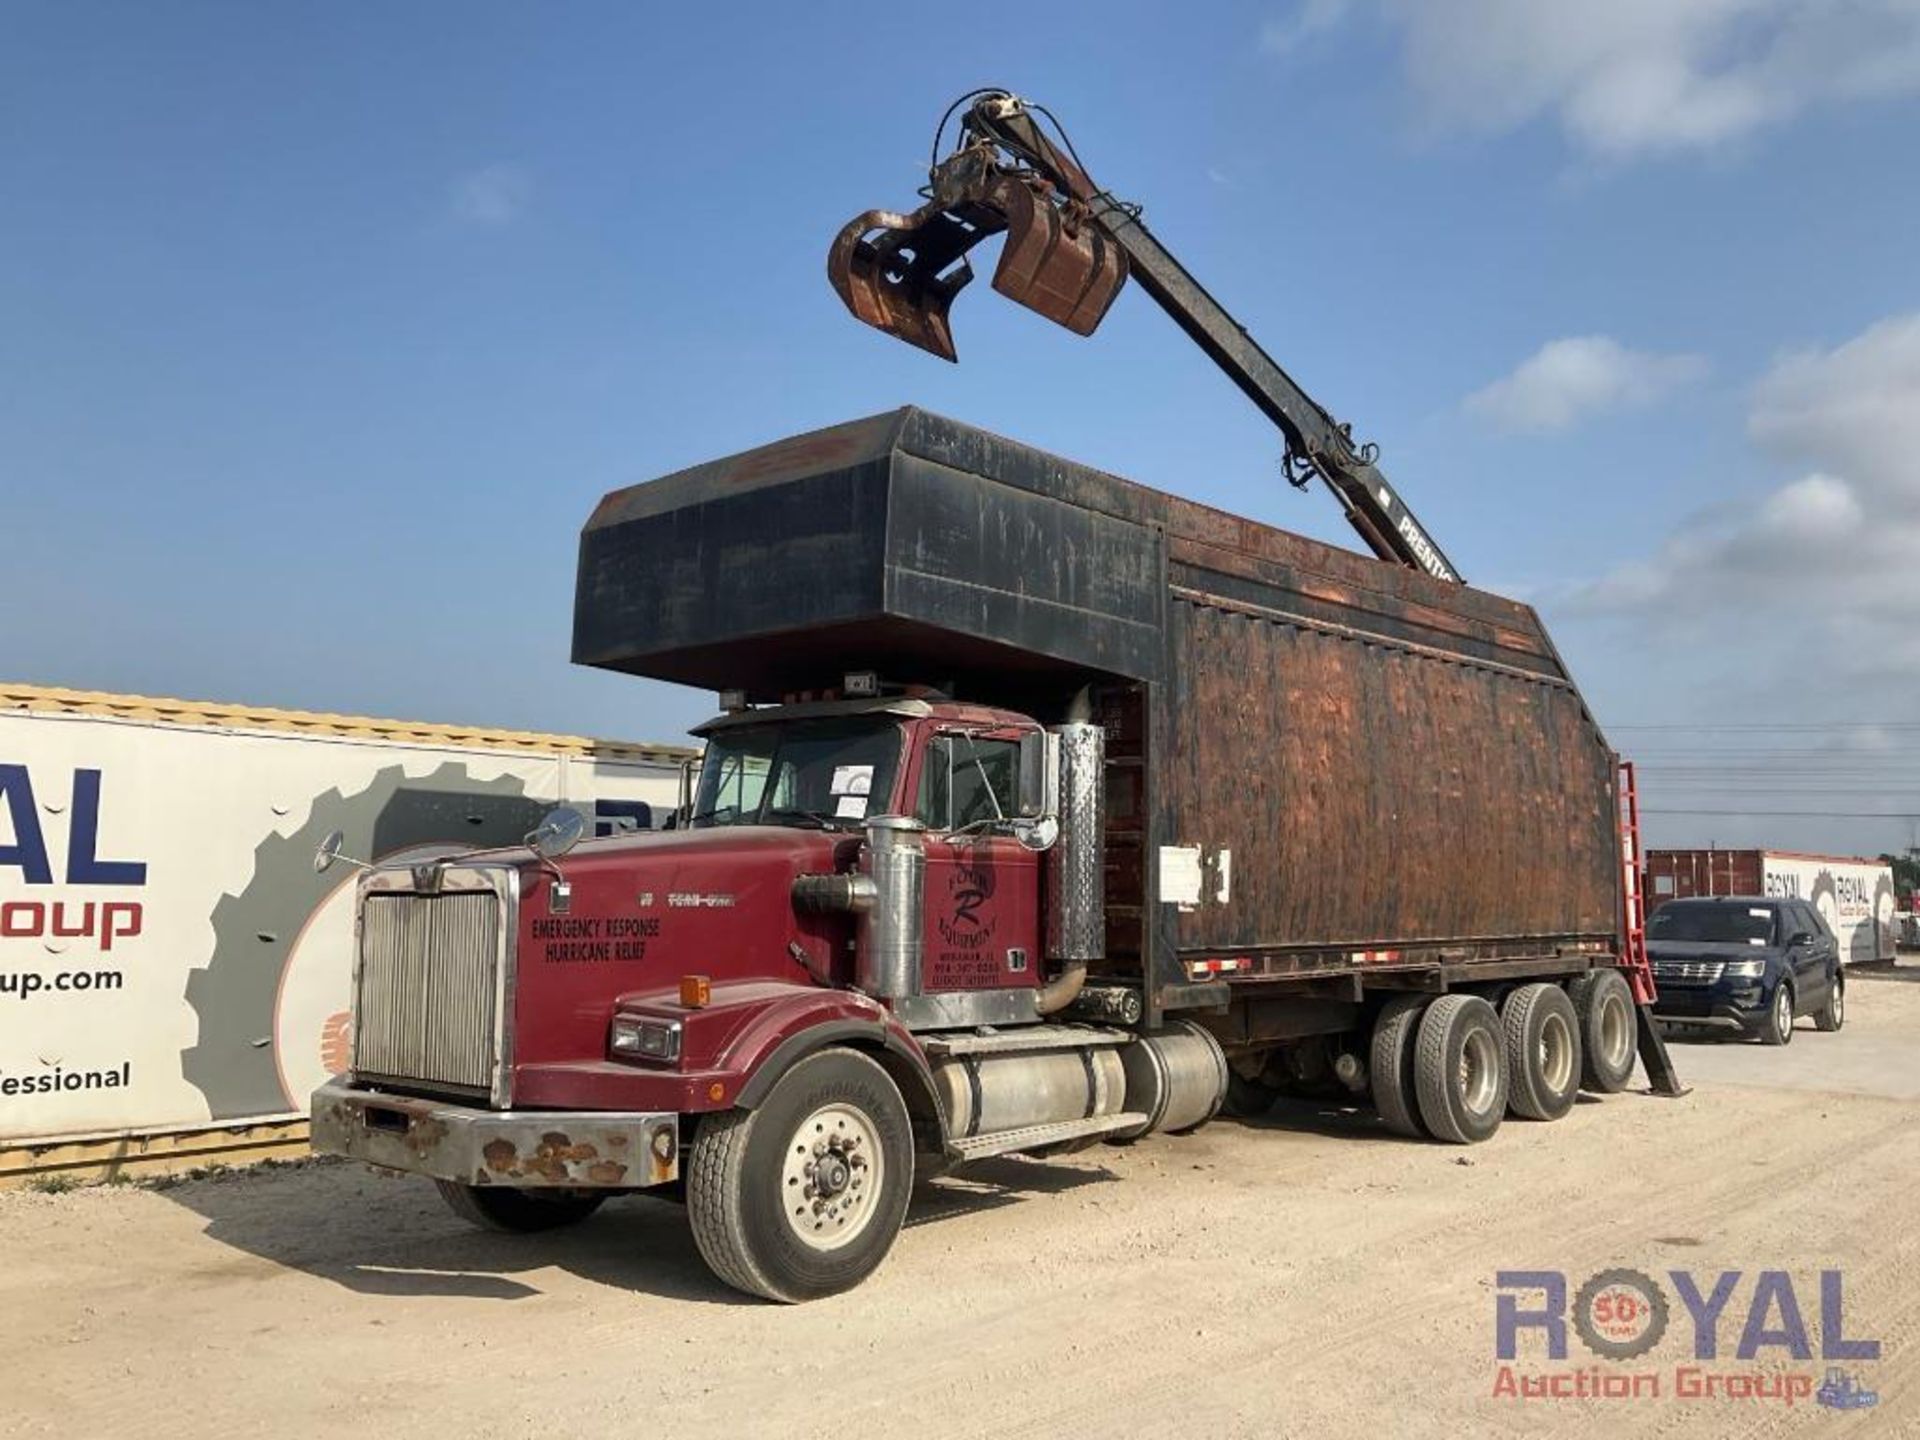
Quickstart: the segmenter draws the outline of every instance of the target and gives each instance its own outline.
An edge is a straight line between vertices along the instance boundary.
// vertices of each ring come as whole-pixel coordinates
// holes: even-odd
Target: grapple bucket
[[[986,211],[971,219],[952,212],[937,198],[909,215],[879,210],[867,211],[841,230],[830,251],[828,266],[830,282],[857,319],[949,361],[957,360],[947,314],[955,296],[974,276],[964,256],[971,247],[1004,227],[1004,222]]]
[[[1076,204],[1057,205],[1048,193],[1014,177],[1004,177],[995,187],[1005,218],[1007,236],[993,282],[995,290],[1081,336],[1092,334],[1127,281],[1125,252]]]
[[[950,361],[957,358],[949,323],[951,301],[974,276],[965,256],[974,245],[1004,230],[1008,235],[992,282],[997,291],[1080,335],[1093,333],[1128,276],[1124,254],[1076,202],[1057,203],[1044,185],[982,166],[958,163],[936,175],[935,198],[909,215],[877,210],[864,213],[842,229],[829,252],[829,279],[851,312],[862,321]]]

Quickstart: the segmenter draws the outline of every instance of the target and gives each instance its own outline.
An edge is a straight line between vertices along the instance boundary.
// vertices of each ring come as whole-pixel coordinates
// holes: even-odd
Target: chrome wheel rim
[[[1604,1005],[1600,1016],[1601,1048],[1609,1063],[1616,1068],[1629,1060],[1632,1045],[1631,1024],[1625,1002],[1615,996]]]
[[[1836,1026],[1844,1020],[1844,984],[1837,976],[1833,984],[1833,995],[1831,1003],[1832,1017]]]
[[[1457,1078],[1462,1101],[1471,1113],[1483,1114],[1492,1109],[1497,1098],[1499,1067],[1498,1049],[1491,1034],[1483,1029],[1476,1028],[1467,1037],[1462,1049]]]
[[[1784,984],[1777,993],[1775,1003],[1775,1020],[1776,1030],[1783,1035],[1791,1032],[1793,1018],[1791,996]]]
[[[854,1107],[837,1103],[821,1107],[805,1118],[787,1140],[780,1180],[782,1212],[792,1233],[808,1248],[822,1252],[840,1249],[856,1240],[872,1223],[885,1173],[885,1162],[874,1121]]]
[[[1573,1063],[1572,1030],[1561,1015],[1549,1014],[1540,1035],[1538,1061],[1539,1072],[1550,1090],[1557,1094],[1569,1088],[1572,1079]]]

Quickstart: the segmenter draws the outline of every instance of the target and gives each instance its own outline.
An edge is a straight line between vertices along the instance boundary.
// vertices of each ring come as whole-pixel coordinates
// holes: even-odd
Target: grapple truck
[[[314,1146],[435,1179],[456,1211],[493,1228],[529,1231],[581,1220],[610,1195],[651,1190],[685,1200],[698,1248],[722,1281],[771,1300],[802,1301],[857,1284],[892,1247],[914,1178],[1003,1153],[1045,1156],[1194,1130],[1222,1110],[1255,1113],[1289,1090],[1370,1099],[1391,1131],[1461,1144],[1489,1139],[1507,1114],[1551,1121],[1587,1090],[1623,1089],[1639,1050],[1656,1089],[1678,1089],[1652,1024],[1618,763],[1532,610],[1466,585],[1361,454],[1317,408],[1285,432],[1296,469],[1329,478],[1378,560],[1209,509],[913,408],[804,435],[607,495],[582,535],[572,646],[576,662],[720,691],[696,785],[667,830],[582,841],[563,815],[517,848],[362,874],[352,1069],[314,1095]],[[946,339],[945,306],[964,279],[925,231],[1018,223],[1006,246],[1051,293],[1087,296],[1113,279],[1116,229],[1037,166],[1034,136],[1014,130],[1020,164],[993,168],[993,128],[1026,119],[1010,96],[976,98],[960,151],[979,196],[941,188],[919,217],[870,212],[837,242],[829,268],[857,315],[908,339]],[[1265,384],[1239,327],[1217,339]],[[1189,334],[1210,323],[1167,285]]]

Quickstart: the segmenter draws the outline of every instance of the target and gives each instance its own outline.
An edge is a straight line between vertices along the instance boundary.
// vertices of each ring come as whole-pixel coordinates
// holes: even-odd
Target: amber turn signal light
[[[711,1004],[711,985],[709,977],[704,975],[684,975],[679,981],[679,998],[682,1005],[688,1008],[703,1008]]]

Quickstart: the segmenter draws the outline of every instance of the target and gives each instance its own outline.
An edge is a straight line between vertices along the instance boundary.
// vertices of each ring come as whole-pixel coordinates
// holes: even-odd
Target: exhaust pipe
[[[861,876],[871,887],[871,901],[857,911],[856,954],[856,984],[869,996],[891,1000],[918,996],[922,989],[925,854],[923,824],[909,816],[874,816],[865,822],[866,842],[861,855]]]
[[[1058,840],[1046,858],[1046,952],[1062,969],[1036,995],[1036,1007],[1041,1015],[1055,1013],[1073,1002],[1085,984],[1089,963],[1104,957],[1105,941],[1103,792],[1105,729],[1086,720],[1087,708],[1084,690],[1069,712],[1078,717],[1053,728],[1059,751]]]

